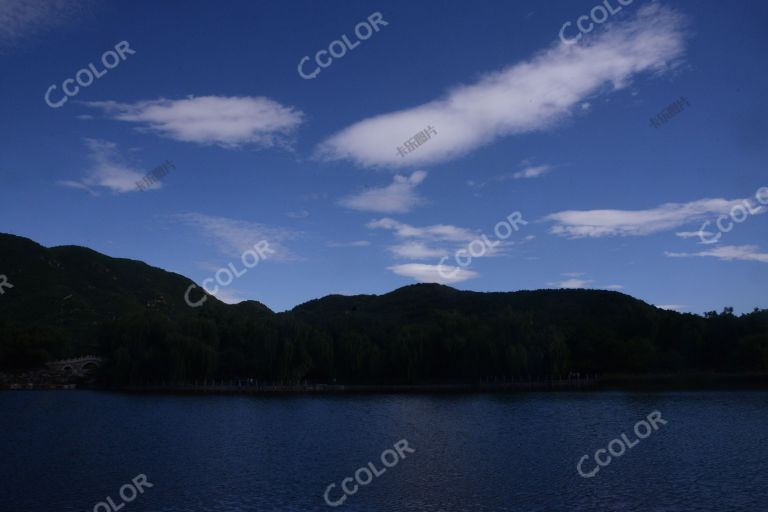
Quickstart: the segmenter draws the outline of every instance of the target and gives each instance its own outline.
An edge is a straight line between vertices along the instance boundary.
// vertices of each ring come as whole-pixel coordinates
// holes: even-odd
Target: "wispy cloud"
[[[487,181],[467,180],[467,185],[472,188],[477,189],[482,189],[487,186],[489,182],[503,182],[512,179],[522,179],[539,177],[549,173],[554,169],[554,166],[548,164],[534,165],[531,158],[522,161],[519,165],[520,170],[515,172],[509,172],[496,175],[491,178]]]
[[[374,229],[384,229],[393,231],[396,236],[400,238],[415,238],[427,240],[461,242],[470,242],[476,238],[477,234],[471,230],[451,225],[440,224],[423,227],[418,227],[403,223],[390,218],[384,218],[368,223],[368,227]]]
[[[326,245],[333,248],[345,248],[362,247],[366,247],[371,245],[369,241],[365,240],[355,240],[357,241],[341,242],[328,242]]]
[[[286,213],[286,216],[293,219],[302,219],[307,217],[311,214],[306,210],[299,210],[297,211],[290,211]]]
[[[445,266],[414,263],[390,266],[389,270],[398,275],[412,278],[419,282],[445,284],[452,284],[461,282],[478,276],[477,272],[457,267],[446,265]]]
[[[175,100],[164,99],[141,101],[131,104],[109,101],[84,103],[89,106],[100,109],[115,120],[136,123],[142,128],[179,141],[206,145],[215,144],[225,148],[237,148],[244,145],[266,148],[278,145],[288,145],[295,129],[302,123],[303,113],[295,108],[286,106],[265,97],[242,97],[202,96]]]
[[[668,203],[652,209],[644,210],[589,210],[581,211],[575,210],[559,212],[547,216],[543,219],[557,223],[549,230],[552,234],[574,238],[616,236],[644,236],[676,228],[695,221],[700,221],[709,216],[720,214],[728,214],[734,206],[741,205],[748,200],[703,199],[687,203]]]
[[[716,234],[708,231],[691,231],[689,232],[679,232],[675,233],[676,236],[684,239],[693,238],[703,238],[708,239]],[[713,242],[717,242],[719,240],[713,240]]]
[[[512,175],[514,179],[519,179],[534,178],[542,176],[548,173],[552,170],[552,167],[548,165],[540,165],[536,166],[529,166],[524,169],[520,171],[516,172]]]
[[[423,171],[417,171],[409,176],[396,175],[391,184],[385,187],[369,189],[357,194],[349,196],[341,200],[338,204],[351,209],[381,213],[407,213],[424,201],[415,191],[416,187],[426,179],[427,173]]]
[[[589,43],[570,45],[559,42],[528,60],[487,75],[473,84],[455,87],[443,97],[417,107],[380,115],[357,122],[329,138],[317,148],[318,157],[330,160],[348,159],[362,166],[400,167],[433,163],[453,159],[504,136],[523,134],[549,129],[568,117],[588,97],[593,97],[601,92],[626,88],[638,74],[645,72],[660,72],[675,64],[684,52],[683,21],[681,15],[655,2],[638,9],[636,17],[626,21],[612,23],[610,29],[592,37]],[[434,125],[440,134],[405,158],[400,158],[395,149],[415,131],[426,125]]]
[[[526,243],[535,238],[530,235],[519,241],[483,239],[483,235],[466,228],[451,225],[441,224],[419,227],[400,222],[390,218],[384,218],[367,223],[367,227],[371,229],[384,229],[392,231],[395,237],[405,241],[387,248],[396,258],[427,259],[434,258],[438,259],[454,253],[459,250],[467,251],[470,243],[482,243],[484,248],[482,255],[473,255],[474,258],[502,256],[511,245]]]
[[[80,0],[1,0],[0,5],[0,52],[5,49],[16,45],[34,36],[63,24],[73,19],[87,2]]]
[[[92,164],[86,173],[85,177],[80,180],[66,180],[57,182],[61,185],[72,188],[83,189],[94,195],[99,195],[101,189],[107,189],[115,193],[122,193],[135,192],[139,190],[136,183],[142,180],[147,171],[133,168],[124,163],[118,151],[116,144],[107,141],[96,139],[85,139],[89,152],[88,158]],[[162,185],[159,181],[149,185],[145,185],[146,189],[160,189]]]
[[[414,242],[412,241],[392,246],[388,248],[390,251],[396,258],[421,260],[428,259],[438,259],[448,254],[448,251],[444,249],[430,247],[421,242]]]
[[[174,220],[193,227],[199,230],[210,240],[215,243],[219,251],[231,257],[240,258],[246,250],[253,249],[253,245],[266,240],[272,253],[267,253],[265,260],[285,261],[298,259],[283,243],[298,237],[300,233],[287,229],[269,226],[263,224],[191,212],[171,216]]]
[[[747,245],[737,246],[729,245],[714,248],[710,250],[702,251],[694,253],[686,253],[664,252],[667,257],[714,257],[726,261],[738,260],[768,263],[768,253],[760,252],[759,246],[753,245]]]

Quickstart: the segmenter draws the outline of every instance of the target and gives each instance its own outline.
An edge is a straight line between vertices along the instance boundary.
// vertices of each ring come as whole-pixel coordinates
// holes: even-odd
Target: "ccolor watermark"
[[[680,113],[684,110],[683,104],[690,106],[690,104],[685,97],[681,97],[681,98],[672,103],[654,117],[650,118],[650,125],[657,129],[664,124]]]
[[[575,37],[571,38],[566,37],[565,32],[573,24],[570,20],[563,24],[559,33],[560,40],[566,44],[575,44],[586,34],[590,32],[594,29],[595,24],[599,25],[606,22],[610,16],[614,15],[621,11],[623,7],[630,5],[634,0],[616,0],[617,6],[610,0],[604,0],[602,4],[599,4],[593,7],[588,15],[583,15],[576,19],[576,26],[580,32]],[[589,22],[588,27],[581,22]]]
[[[260,261],[266,260],[266,255],[276,253],[269,246],[268,241],[261,241],[253,246],[253,249],[247,249],[241,256],[241,262],[245,268],[239,274],[233,263],[229,263],[227,268],[221,268],[216,271],[214,277],[203,280],[202,287],[208,294],[215,296],[219,290],[219,286],[224,287],[229,286],[235,279],[240,277],[246,273],[248,269],[256,267]],[[208,297],[205,294],[201,299],[196,302],[192,302],[189,296],[191,291],[195,288],[197,288],[197,284],[192,284],[187,289],[184,295],[185,302],[191,307],[198,307],[204,304]],[[212,291],[208,289],[208,283],[212,283],[215,281],[217,284]]]
[[[104,76],[110,69],[114,69],[123,61],[127,59],[127,55],[132,55],[136,53],[135,50],[131,49],[127,41],[121,41],[115,45],[114,50],[109,50],[103,53],[101,57],[101,63],[104,69],[100,72],[96,68],[93,63],[89,63],[88,67],[77,71],[74,78],[69,78],[63,81],[62,88],[65,95],[58,101],[54,103],[51,100],[51,95],[53,91],[57,89],[57,85],[51,85],[47,90],[44,96],[45,102],[52,108],[58,108],[62,106],[67,102],[69,98],[78,94],[81,87],[85,88],[90,86],[95,80]],[[75,85],[73,89],[70,89],[69,85],[74,85],[76,81],[79,86]]]
[[[611,464],[613,457],[618,458],[624,455],[628,449],[634,448],[643,439],[648,438],[651,434],[659,429],[659,424],[666,425],[667,421],[661,418],[661,413],[658,411],[653,411],[644,419],[637,422],[634,427],[634,433],[637,439],[633,442],[629,440],[626,433],[622,433],[620,437],[612,440],[607,444],[607,449],[603,448],[597,450],[594,454],[594,459],[597,465],[592,471],[585,473],[582,469],[583,463],[591,457],[585,454],[579,461],[576,467],[579,475],[585,478],[592,478],[599,472],[601,468],[606,467]],[[600,457],[605,454],[605,458]]]
[[[350,477],[344,478],[341,483],[342,495],[335,500],[331,499],[330,494],[337,485],[333,482],[327,487],[323,496],[326,503],[332,507],[337,507],[343,504],[349,496],[356,494],[359,490],[359,486],[367,486],[373,481],[374,477],[378,478],[386,472],[388,468],[392,468],[396,466],[400,460],[406,458],[405,453],[415,453],[414,449],[408,446],[408,440],[402,439],[394,444],[394,449],[387,449],[383,451],[380,457],[381,464],[385,467],[378,469],[373,462],[369,462],[368,465],[360,468],[354,473],[354,478]],[[355,484],[350,486],[347,484]]]
[[[4,287],[9,289],[14,288],[14,285],[9,282],[7,276],[3,274],[1,275],[0,276],[0,295],[4,295],[5,293]]]
[[[383,18],[381,12],[376,12],[368,16],[367,20],[358,23],[354,29],[357,40],[352,44],[346,34],[342,35],[340,40],[335,40],[330,43],[327,50],[324,49],[317,52],[314,57],[314,61],[317,65],[314,71],[307,73],[304,70],[305,63],[312,59],[308,56],[303,57],[298,64],[298,74],[303,78],[308,80],[316,78],[321,71],[331,65],[334,59],[339,59],[345,56],[347,52],[355,49],[361,42],[370,38],[374,33],[379,31],[381,26],[386,26],[389,24]],[[323,54],[327,57],[322,58]]]
[[[123,485],[119,490],[119,495],[122,501],[120,504],[116,504],[111,496],[106,497],[105,501],[97,503],[92,510],[94,512],[116,512],[124,508],[126,504],[130,503],[136,499],[138,495],[144,493],[144,487],[150,488],[155,485],[147,481],[147,475],[141,474],[132,479],[131,483]]]
[[[521,212],[517,211],[507,216],[505,220],[497,223],[494,227],[494,233],[498,239],[492,241],[484,234],[472,241],[464,248],[457,250],[454,254],[454,260],[459,267],[446,267],[453,269],[449,274],[444,271],[444,266],[449,257],[445,256],[441,259],[438,265],[438,273],[445,279],[451,279],[464,268],[469,267],[472,262],[472,258],[484,257],[488,252],[494,250],[498,245],[520,229],[519,224],[526,225],[529,223],[522,218]]]
[[[167,170],[171,167],[175,169],[175,165],[171,162],[167,161],[161,165],[151,171],[144,176],[142,180],[136,182],[137,190],[142,191],[148,187],[154,184],[158,181],[163,177],[168,174],[169,170]]]
[[[430,139],[432,135],[436,135],[437,133],[434,127],[428,125],[427,128],[419,132],[408,140],[404,142],[404,148],[397,146],[397,151],[400,157],[404,157],[408,153],[416,149]],[[408,151],[404,151],[404,149],[408,149]]]
[[[752,207],[757,205],[753,205],[749,200],[743,200],[742,204],[734,206],[731,210],[729,215],[720,215],[715,222],[719,232],[714,234],[706,231],[707,226],[713,222],[709,220],[704,222],[699,230],[698,235],[703,244],[708,244],[717,243],[724,233],[730,232],[734,226],[733,222],[742,223],[750,216],[762,213],[766,209],[762,206]],[[768,205],[768,187],[761,187],[756,191],[755,195],[756,201],[762,205]],[[712,238],[707,238],[710,234]],[[724,222],[728,222],[727,226]]]

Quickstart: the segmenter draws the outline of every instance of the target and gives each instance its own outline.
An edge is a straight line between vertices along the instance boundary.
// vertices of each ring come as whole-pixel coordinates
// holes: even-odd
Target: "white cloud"
[[[360,247],[366,247],[371,245],[369,241],[365,240],[356,240],[358,241],[342,242],[329,242],[326,244],[328,247],[337,248]]]
[[[302,219],[307,217],[311,214],[306,210],[300,210],[298,211],[290,211],[286,213],[286,216],[293,219]]]
[[[234,258],[240,258],[246,250],[253,249],[254,245],[262,241],[266,241],[271,252],[265,251],[265,260],[280,261],[287,261],[297,259],[288,248],[284,246],[283,242],[297,238],[299,233],[286,229],[273,227],[258,223],[194,213],[185,213],[172,216],[175,220],[198,229],[207,237],[215,243],[220,252]]]
[[[339,204],[345,207],[361,211],[368,211],[380,213],[407,213],[424,200],[415,192],[415,188],[424,181],[427,175],[425,171],[416,171],[409,177],[396,175],[392,183],[386,187],[369,189],[357,194],[349,196],[341,200]]]
[[[262,148],[288,144],[291,135],[302,122],[303,113],[291,107],[284,106],[266,97],[240,97],[202,96],[176,100],[161,99],[144,101],[128,104],[111,101],[84,103],[89,106],[99,108],[114,119],[127,122],[137,123],[142,127],[179,141],[203,144],[215,144],[227,148],[236,148],[246,144]]]
[[[454,87],[444,97],[416,107],[376,116],[358,122],[333,135],[317,147],[317,156],[328,160],[348,159],[362,166],[404,167],[450,160],[492,142],[499,137],[529,133],[549,129],[568,117],[587,98],[604,91],[617,90],[628,86],[636,75],[645,72],[661,72],[675,64],[684,52],[683,19],[679,14],[655,2],[638,9],[634,19],[614,22],[602,34],[591,37],[591,42],[574,45],[558,42],[528,60],[489,74],[472,84]],[[435,126],[437,133],[425,144],[405,158],[398,157],[396,148],[418,131],[429,125]]]
[[[478,276],[477,272],[457,267],[446,265],[433,265],[414,263],[405,264],[387,267],[397,275],[414,278],[417,282],[445,284],[452,284],[461,282]]]
[[[564,277],[570,278],[561,281],[550,282],[546,284],[551,287],[569,289],[580,289],[585,288],[595,282],[595,281],[591,279],[583,278],[586,274],[582,272],[568,272],[560,274]],[[619,284],[612,284],[605,286],[592,286],[592,288],[596,288],[610,290],[620,290],[624,288],[624,286]]]
[[[448,251],[443,249],[428,247],[425,243],[412,241],[389,247],[390,253],[391,251],[396,258],[423,260],[424,259],[433,259],[440,258],[447,255]]]
[[[13,46],[38,34],[67,22],[76,16],[85,2],[77,0],[1,0],[0,5],[0,49]]]
[[[573,278],[562,281],[556,282],[552,282],[548,283],[548,286],[559,288],[574,289],[584,288],[588,285],[594,282],[593,280],[588,280]]]
[[[107,141],[95,139],[86,139],[86,144],[89,150],[88,158],[93,163],[82,180],[68,180],[60,181],[59,184],[68,187],[86,190],[93,195],[99,195],[98,188],[110,189],[113,193],[124,193],[140,191],[137,185],[148,172],[133,168],[123,163],[115,144]],[[145,185],[145,189],[158,189],[163,186],[159,180],[150,185]]]
[[[550,229],[550,233],[572,238],[616,236],[644,236],[676,228],[688,223],[702,220],[709,216],[729,213],[733,207],[743,204],[746,200],[703,199],[687,203],[668,203],[652,209],[644,210],[591,210],[581,211],[575,210],[559,212],[547,216],[543,219],[557,223]]]
[[[513,174],[513,178],[515,179],[534,178],[542,176],[550,172],[552,167],[548,165],[540,165],[538,166],[529,166],[522,170]]]
[[[388,218],[383,218],[368,223],[367,227],[371,229],[385,229],[393,231],[394,235],[405,242],[387,248],[396,258],[408,258],[420,260],[433,258],[437,259],[455,254],[459,249],[472,253],[474,259],[482,257],[493,257],[505,254],[505,250],[516,243],[520,244],[530,241],[529,237],[519,242],[506,241],[487,238],[471,230],[451,225],[440,224],[422,227],[417,227]],[[483,244],[481,252],[478,244]],[[470,248],[470,244],[478,246]]]
[[[714,257],[726,261],[738,260],[747,261],[755,261],[764,263],[768,263],[768,253],[762,253],[758,247],[754,245],[732,246],[722,246],[709,250],[693,253],[684,253],[664,252],[667,257]]]
[[[460,249],[469,251],[469,243],[476,242],[483,245],[484,253],[473,258],[497,256],[504,253],[504,249],[514,242],[485,240],[481,236],[468,229],[450,225],[440,224],[422,227],[413,226],[388,218],[371,221],[367,226],[372,229],[384,229],[393,231],[395,237],[405,241],[387,248],[396,258],[417,260],[432,259],[436,260],[453,255]],[[388,267],[397,274],[411,277],[421,282],[432,282],[444,284],[456,283],[478,276],[478,273],[463,268],[446,265],[431,265],[416,263],[410,263]],[[488,243],[492,244],[498,242],[495,247],[488,247]]]
[[[398,238],[415,238],[429,240],[459,242],[469,242],[478,237],[473,231],[463,228],[451,225],[440,224],[423,227],[415,227],[395,220],[390,218],[383,218],[370,222],[367,226],[373,229],[383,229],[392,230]]]

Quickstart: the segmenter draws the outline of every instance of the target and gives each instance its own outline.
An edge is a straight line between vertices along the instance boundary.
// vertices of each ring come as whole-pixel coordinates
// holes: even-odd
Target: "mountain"
[[[541,312],[553,317],[564,318],[582,315],[609,314],[614,317],[623,314],[644,318],[654,315],[665,315],[664,311],[632,297],[618,292],[599,290],[547,290],[504,292],[483,292],[461,291],[440,284],[416,284],[403,287],[381,296],[371,295],[347,296],[334,295],[311,301],[296,307],[293,312],[302,318],[316,322],[348,315],[352,313],[361,318],[383,318],[392,321],[405,321],[426,317],[432,310],[457,311],[473,315],[492,316],[508,308],[521,312]]]
[[[107,384],[140,384],[222,378],[253,378],[261,380],[366,383],[390,383],[474,381],[491,377],[520,378],[550,378],[570,373],[749,372],[768,370],[768,311],[758,311],[737,317],[727,307],[721,315],[710,311],[704,317],[662,310],[620,292],[597,290],[544,290],[488,293],[463,291],[436,284],[413,284],[383,295],[331,296],[313,300],[284,313],[275,313],[255,300],[229,306],[210,296],[202,307],[190,308],[183,297],[192,280],[133,260],[112,258],[83,247],[70,246],[47,248],[22,237],[0,234],[0,272],[14,286],[0,296],[0,371],[32,367],[51,359],[95,353],[107,358],[102,377]]]

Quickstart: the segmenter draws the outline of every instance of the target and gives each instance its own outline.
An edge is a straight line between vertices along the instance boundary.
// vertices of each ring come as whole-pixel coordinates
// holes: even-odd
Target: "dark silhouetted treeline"
[[[464,292],[440,285],[411,285],[381,296],[330,296],[309,302],[285,313],[275,313],[254,300],[229,306],[210,296],[202,308],[189,308],[182,297],[192,281],[137,261],[111,258],[81,247],[45,248],[24,238],[0,234],[0,273],[6,274],[15,287],[0,298],[0,370],[31,368],[52,359],[95,353],[108,359],[100,374],[105,385],[180,383],[218,379],[256,379],[263,382],[412,383],[468,382],[491,378],[538,379],[565,377],[574,371],[584,375],[709,372],[768,372],[768,309],[736,317],[730,308],[702,316],[665,311],[618,292],[595,290],[546,290],[499,293]]]

